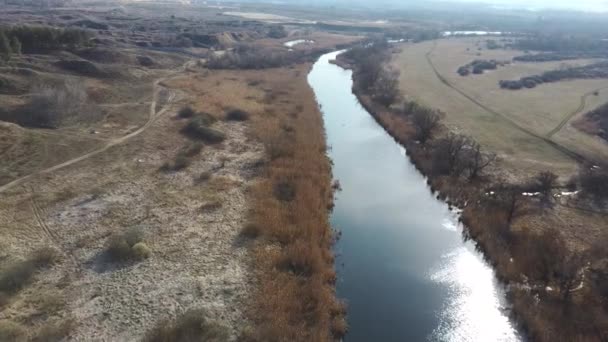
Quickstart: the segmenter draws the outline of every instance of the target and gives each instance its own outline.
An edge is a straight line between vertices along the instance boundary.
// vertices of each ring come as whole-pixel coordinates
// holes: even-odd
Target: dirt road
[[[170,93],[167,101],[161,109],[157,111],[156,107],[158,99],[158,95],[162,89],[167,89],[160,84],[163,82],[182,74],[186,69],[194,63],[194,61],[188,61],[176,71],[165,77],[157,79],[153,82],[153,97],[150,105],[150,109],[148,121],[138,129],[126,135],[109,141],[102,147],[78,157],[48,168],[35,172],[17,179],[0,187],[0,194],[8,190],[23,183],[28,180],[38,175],[50,173],[77,163],[102,153],[115,146],[123,143],[137,136],[147,130],[154,122],[157,118],[166,112],[178,96],[176,92],[170,89],[166,90]]]

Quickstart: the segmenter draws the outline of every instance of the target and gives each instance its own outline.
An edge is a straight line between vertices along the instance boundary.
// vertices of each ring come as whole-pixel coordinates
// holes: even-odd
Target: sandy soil
[[[40,326],[46,321],[34,317],[46,309],[30,299],[41,296],[62,298],[62,306],[46,314],[48,321],[71,319],[75,324],[69,340],[107,340],[120,341],[137,340],[159,320],[172,317],[188,309],[201,308],[206,310],[209,318],[229,328],[233,340],[246,322],[242,312],[250,283],[245,244],[239,237],[248,207],[246,196],[247,189],[254,181],[256,167],[263,156],[263,147],[248,138],[246,124],[218,122],[215,127],[227,133],[227,141],[215,146],[204,146],[202,153],[192,159],[192,164],[184,171],[167,173],[158,171],[161,165],[171,159],[190,142],[178,133],[185,122],[175,119],[174,114],[179,107],[174,104],[143,133],[122,145],[114,146],[104,152],[55,172],[31,179],[4,193],[0,205],[0,260],[7,261],[24,257],[36,247],[50,245],[61,251],[61,261],[51,269],[38,275],[34,284],[13,297],[0,315],[0,319],[9,319],[27,326]],[[135,227],[144,231],[144,242],[152,249],[152,256],[145,261],[126,264],[109,263],[104,252],[107,238],[113,234]],[[213,176],[205,182],[195,182],[203,172],[210,172]]]

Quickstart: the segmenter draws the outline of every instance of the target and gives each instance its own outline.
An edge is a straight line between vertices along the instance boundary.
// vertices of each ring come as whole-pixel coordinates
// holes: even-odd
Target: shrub
[[[133,245],[132,249],[134,254],[134,256],[137,260],[141,260],[149,258],[151,254],[151,250],[146,244],[142,242],[139,242],[134,245]]]
[[[218,143],[222,142],[226,138],[224,133],[220,131],[207,127],[205,120],[200,117],[196,117],[191,119],[187,125],[182,129],[182,133],[190,137],[195,139],[199,139],[209,143]]]
[[[55,65],[62,69],[81,75],[95,77],[99,77],[104,75],[103,73],[96,65],[89,61],[81,60],[62,60],[54,63]]]
[[[249,115],[250,114],[245,111],[238,109],[230,109],[226,114],[226,120],[233,121],[245,121],[249,119]]]
[[[129,228],[123,235],[125,241],[130,245],[128,246],[132,246],[143,240],[144,235],[142,230],[138,228]]]
[[[274,25],[272,26],[271,26],[268,33],[268,37],[278,39],[282,38],[287,37],[287,32],[284,27],[285,26],[279,25]]]
[[[200,174],[196,180],[197,183],[200,183],[208,181],[212,176],[211,172],[207,171],[205,171]]]
[[[466,76],[470,74],[470,71],[468,67],[462,66],[463,67],[459,67],[457,73],[462,76]]]
[[[119,236],[112,236],[109,240],[107,246],[107,252],[110,258],[114,261],[127,261],[132,257],[132,253],[131,248],[124,238],[125,237]]]
[[[30,282],[36,272],[40,269],[49,266],[57,261],[57,252],[53,249],[48,247],[37,250],[31,254],[29,258],[25,260],[15,262],[7,267],[0,275],[0,292],[13,293],[18,291]]]
[[[183,150],[179,153],[184,156],[189,157],[193,157],[199,154],[202,150],[203,145],[199,142],[195,142],[182,149]]]
[[[17,124],[28,127],[54,128],[71,118],[78,116],[79,123],[88,117],[85,115],[92,115],[94,112],[91,107],[85,108],[88,98],[85,88],[81,81],[73,79],[68,79],[58,85],[44,84],[35,86],[32,90],[32,95],[29,102],[22,107],[15,121]]]
[[[176,158],[172,166],[171,165],[171,169],[175,171],[179,171],[184,169],[188,167],[190,165],[190,161],[186,156],[179,154]]]
[[[10,266],[5,270],[4,270],[0,276],[0,291],[8,293],[12,293],[18,291],[30,281],[34,274],[36,269],[32,263],[25,261],[19,262]]]
[[[110,259],[115,262],[125,262],[135,260],[141,260],[147,258],[151,253],[150,249],[142,242],[143,238],[143,233],[140,229],[132,228],[121,234],[117,234],[110,237],[107,244],[106,251],[107,254]]]
[[[31,340],[31,342],[40,342],[63,341],[70,333],[74,327],[74,323],[72,319],[68,319],[63,321],[50,323],[45,325],[39,329],[35,336]]]
[[[440,116],[437,112],[416,106],[412,109],[416,111],[412,114],[412,122],[416,129],[417,140],[419,140],[423,145],[430,138],[434,130],[439,126]]]
[[[283,201],[289,202],[295,199],[296,194],[296,190],[293,184],[289,182],[284,181],[276,184],[274,190],[275,197],[280,200]]]
[[[603,205],[608,197],[608,172],[598,168],[586,168],[586,170],[582,171],[579,176],[582,190],[584,196],[588,196],[592,198],[598,205]]]
[[[259,226],[254,224],[248,224],[242,229],[241,234],[242,235],[249,238],[256,238],[261,234],[261,230]]]
[[[198,341],[203,342],[221,342],[230,340],[228,331],[225,327],[206,319],[206,313],[202,310],[191,310],[171,321],[167,320],[159,322],[156,327],[147,333],[142,341],[147,342],[194,342]]]
[[[26,329],[22,326],[18,324],[8,320],[2,320],[0,323],[0,341],[17,341],[24,340],[27,333]]]
[[[59,255],[56,249],[49,247],[44,247],[37,250],[31,255],[30,260],[36,267],[41,268],[50,266],[58,261]]]
[[[136,56],[136,58],[139,64],[143,66],[148,67],[153,66],[155,63],[153,59],[147,56]]]
[[[178,117],[181,118],[190,118],[194,116],[196,112],[190,106],[186,106],[181,109],[180,110],[178,113]]]

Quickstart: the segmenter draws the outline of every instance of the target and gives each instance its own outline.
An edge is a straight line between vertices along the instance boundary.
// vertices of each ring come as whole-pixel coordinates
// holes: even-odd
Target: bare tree
[[[465,163],[465,167],[468,172],[468,177],[469,181],[473,181],[474,179],[478,178],[483,171],[497,160],[497,156],[492,153],[483,153],[479,144],[471,139],[469,148],[466,151],[463,162]]]
[[[23,108],[23,113],[20,117],[20,124],[28,126],[52,128],[56,127],[62,122],[74,117],[78,116],[79,120],[85,119],[89,119],[89,114],[94,113],[94,108],[89,107],[85,108],[87,101],[87,97],[86,88],[80,80],[70,78],[60,84],[56,85],[45,84],[34,87],[30,102]]]
[[[450,133],[447,137],[438,141],[433,152],[433,164],[434,172],[438,174],[451,174],[457,176],[461,175],[464,170],[464,163],[462,163],[461,158],[465,150],[471,144],[471,139],[463,135]]]
[[[373,87],[373,96],[374,100],[378,102],[387,107],[391,106],[399,97],[400,94],[399,89],[399,71],[394,69],[384,69],[383,67],[377,77]]]
[[[584,196],[590,197],[599,206],[603,205],[606,199],[608,199],[608,171],[602,168],[594,167],[586,167],[580,172],[579,177]]]
[[[500,183],[491,191],[494,204],[501,208],[505,213],[507,224],[510,225],[515,217],[520,213],[524,203],[521,186],[503,183]]]
[[[545,230],[539,234],[528,230],[518,234],[518,260],[521,260],[524,273],[530,280],[542,282],[546,286],[553,280],[560,282],[559,275],[560,271],[563,267],[563,263],[567,250],[564,239],[559,232],[551,230],[552,231]]]
[[[440,116],[437,112],[424,108],[420,108],[412,102],[415,110],[412,118],[412,122],[415,126],[417,135],[417,139],[420,143],[425,144],[431,136],[436,127],[439,126]]]
[[[541,195],[541,199],[542,203],[549,205],[552,203],[553,199],[552,194],[552,190],[556,187],[557,183],[558,176],[553,173],[549,171],[545,171],[540,173],[536,176],[535,180],[537,187],[538,193],[539,191]]]

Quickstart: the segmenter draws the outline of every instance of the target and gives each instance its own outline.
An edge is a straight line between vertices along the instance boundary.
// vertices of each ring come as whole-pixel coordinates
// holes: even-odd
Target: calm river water
[[[330,156],[334,163],[333,169],[334,177],[340,181],[343,190],[337,194],[336,205],[331,217],[332,225],[343,233],[336,247],[338,276],[337,294],[347,301],[350,330],[346,342],[365,341],[476,341],[485,342],[522,340],[509,320],[502,291],[496,282],[493,271],[470,244],[463,241],[456,214],[450,211],[447,205],[435,198],[426,184],[424,176],[417,171],[405,154],[405,150],[386,133],[361,106],[351,91],[352,83],[351,72],[329,63],[339,52],[323,55],[315,64],[308,78],[323,112]]]

